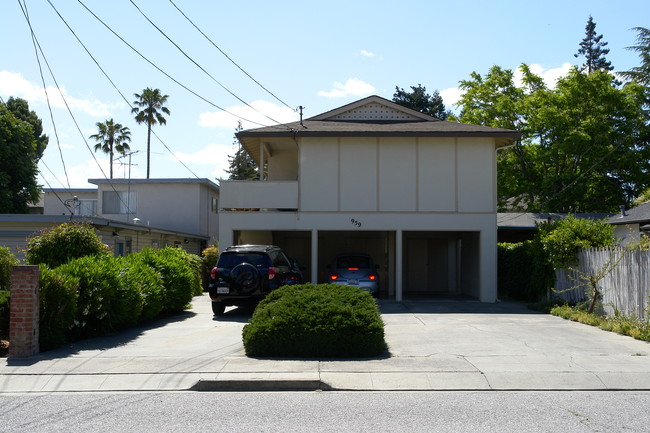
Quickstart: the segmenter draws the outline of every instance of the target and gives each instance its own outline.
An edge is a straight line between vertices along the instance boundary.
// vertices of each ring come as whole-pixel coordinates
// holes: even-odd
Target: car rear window
[[[245,253],[223,253],[219,258],[217,266],[221,268],[231,268],[242,263],[249,263],[259,267],[270,267],[270,260],[267,254],[251,252]]]
[[[370,259],[368,257],[358,256],[342,256],[337,259],[337,263],[336,268],[357,268],[366,269],[371,267],[370,263]]]

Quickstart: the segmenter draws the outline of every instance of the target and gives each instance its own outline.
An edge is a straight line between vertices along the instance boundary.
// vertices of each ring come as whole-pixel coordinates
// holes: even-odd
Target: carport
[[[304,280],[319,284],[327,281],[327,265],[332,263],[337,254],[348,253],[368,253],[379,267],[381,297],[400,300],[440,297],[465,297],[478,298],[480,294],[480,232],[462,231],[390,231],[370,230],[366,231],[324,230],[301,231],[263,230],[243,230],[234,232],[233,241],[240,244],[272,244],[280,246],[287,254],[298,261],[304,268]]]

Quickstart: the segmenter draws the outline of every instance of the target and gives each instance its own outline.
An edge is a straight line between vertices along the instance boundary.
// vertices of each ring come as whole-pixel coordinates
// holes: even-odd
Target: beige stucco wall
[[[307,211],[424,212],[495,212],[496,168],[494,145],[492,139],[452,138],[408,138],[341,138],[337,139],[315,138],[302,139],[300,149],[300,210]]]

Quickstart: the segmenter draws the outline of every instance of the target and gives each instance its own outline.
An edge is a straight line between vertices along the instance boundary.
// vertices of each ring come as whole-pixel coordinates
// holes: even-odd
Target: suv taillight
[[[376,280],[377,279],[377,275],[373,273],[369,274],[368,278],[372,281]]]
[[[276,268],[274,267],[269,267],[268,274],[268,278],[269,280],[273,280],[275,277],[277,273]]]
[[[212,280],[216,280],[217,269],[215,266],[211,271],[210,273],[210,277]]]
[[[331,274],[329,278],[333,281],[338,279],[338,275],[334,274]]]

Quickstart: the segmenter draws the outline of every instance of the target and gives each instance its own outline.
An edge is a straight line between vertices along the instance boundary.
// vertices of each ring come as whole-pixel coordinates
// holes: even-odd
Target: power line
[[[34,44],[38,48],[37,57],[39,52],[43,59],[64,103],[69,114],[73,121],[87,148],[102,174],[105,179],[108,180],[109,184],[117,194],[117,191],[106,175],[90,147],[76,119],[73,114],[50,66],[31,25],[26,8],[26,4],[24,6],[18,1],[29,24]],[[118,197],[127,208],[128,210],[129,206],[120,198],[118,193]],[[68,184],[68,189],[72,189],[71,188]],[[49,105],[49,98],[48,103]]]
[[[132,110],[133,107],[129,101],[120,90],[104,69],[82,41],[52,3],[48,0],[48,2],[62,21],[74,36],[76,39],[103,74],[126,103]],[[162,140],[159,136],[154,133],[156,137],[177,161],[187,169],[193,175],[198,178],[200,178],[182,162],[168,147]]]
[[[286,103],[265,87],[247,72],[240,66],[218,46],[186,15],[172,0],[168,0],[198,32],[202,35],[222,54],[242,72],[260,87],[270,95],[277,100],[282,104],[288,108],[294,109]]]
[[[270,126],[244,118],[233,113],[209,100],[186,86],[159,67],[146,57],[119,35],[84,4],[81,0],[77,0],[91,15],[112,33],[126,45],[148,63],[168,78],[181,87],[195,96],[212,106],[237,118],[259,126]],[[287,128],[277,128],[284,130]]]
[[[21,4],[20,0],[18,2],[29,27],[36,58],[43,87],[52,124],[56,141],[68,187],[70,189],[70,183],[61,147],[57,128],[54,119],[49,97],[43,73],[39,55],[38,54],[37,43],[38,43],[34,32],[31,23],[27,9],[26,0],[23,0],[25,4]]]
[[[276,124],[281,124],[279,122],[256,109],[242,99],[225,86],[215,78],[206,70],[200,65],[182,49],[163,31],[145,14],[142,11],[133,0],[130,0],[131,3],[146,20],[173,45],[189,60],[223,89],[242,103],[256,112],[262,115]]]

